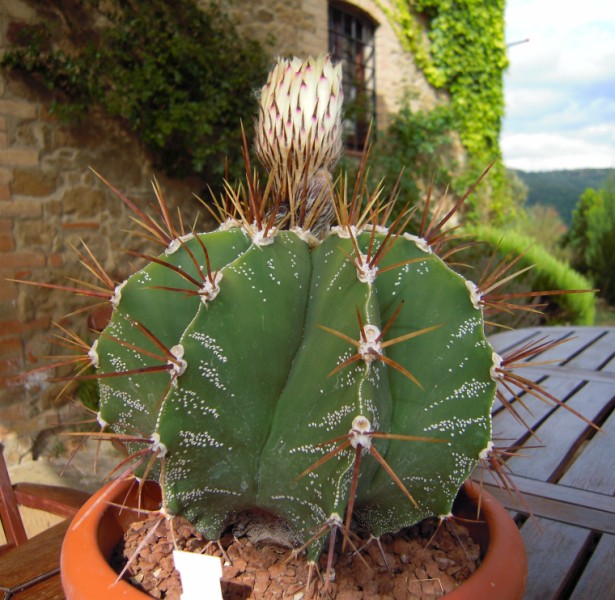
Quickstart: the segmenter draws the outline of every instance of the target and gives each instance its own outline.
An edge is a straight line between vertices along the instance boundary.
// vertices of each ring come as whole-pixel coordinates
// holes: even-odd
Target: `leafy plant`
[[[14,47],[2,57],[2,66],[25,72],[39,80],[57,95],[51,110],[65,120],[84,120],[92,106],[102,106],[109,115],[124,119],[154,155],[157,167],[174,176],[198,175],[204,179],[223,176],[227,156],[231,165],[239,163],[235,141],[240,135],[239,118],[248,119],[254,112],[255,104],[253,90],[265,75],[268,59],[258,43],[240,37],[231,21],[215,3],[201,8],[192,0],[181,0],[171,3],[161,0],[113,0],[106,3],[88,2],[86,8],[106,23],[103,28],[91,26],[83,32],[83,18],[71,17],[70,10],[84,9],[80,3],[64,8],[63,22],[68,23],[70,45],[66,45],[66,31],[53,35],[53,24],[12,28]]]
[[[593,325],[595,313],[595,297],[593,293],[570,293],[575,290],[589,291],[592,286],[591,282],[576,271],[567,263],[557,258],[532,237],[515,230],[505,230],[487,226],[474,226],[467,228],[466,232],[478,241],[488,244],[491,250],[486,253],[488,255],[495,251],[495,260],[504,260],[508,257],[515,257],[518,270],[528,269],[525,273],[517,278],[516,284],[523,289],[535,290],[535,300],[545,304],[537,316],[539,321],[549,324],[571,323],[581,325]],[[471,262],[478,263],[479,257],[474,254]],[[551,293],[545,293],[540,290],[551,290]],[[527,293],[528,298],[532,297],[531,293]]]
[[[379,133],[373,147],[370,158],[370,169],[366,179],[370,189],[376,189],[382,180],[392,188],[397,180],[397,193],[400,200],[394,208],[394,214],[402,209],[403,204],[416,203],[423,196],[430,185],[435,185],[437,189],[445,189],[457,167],[454,157],[453,146],[453,132],[455,128],[454,113],[448,105],[439,105],[431,110],[414,110],[407,104],[391,118],[387,131]],[[356,177],[359,164],[346,159],[342,164],[340,172],[349,171],[352,177]],[[398,177],[401,172],[404,176]]]
[[[482,0],[459,2],[452,0],[380,0],[380,5],[388,15],[402,42],[412,54],[429,82],[436,88],[449,92],[461,140],[468,152],[469,161],[455,185],[460,191],[474,181],[485,165],[500,157],[499,138],[504,107],[502,75],[508,64],[504,34],[504,0],[486,3]],[[507,195],[503,165],[498,161],[494,166],[490,179],[491,199],[482,198],[481,204],[490,203],[490,219],[503,219],[510,208],[511,202]]]

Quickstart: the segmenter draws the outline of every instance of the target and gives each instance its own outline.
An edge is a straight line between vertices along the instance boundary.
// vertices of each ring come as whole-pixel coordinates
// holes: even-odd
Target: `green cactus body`
[[[271,231],[264,239],[246,228],[225,226],[214,232],[189,237],[127,280],[115,297],[115,311],[96,348],[101,391],[100,421],[115,431],[149,439],[161,460],[150,475],[161,478],[167,512],[185,516],[210,538],[216,539],[235,512],[253,508],[269,510],[287,521],[298,541],[305,541],[333,515],[345,516],[357,444],[362,454],[354,514],[377,535],[410,525],[427,516],[449,514],[458,488],[472,470],[491,439],[490,409],[495,395],[492,351],[483,334],[483,318],[471,285],[455,273],[421,241],[406,235],[387,240],[385,230],[353,232],[361,255],[374,256],[381,244],[389,245],[373,269],[361,269],[352,237],[345,230],[335,229],[321,243],[308,242],[295,231]],[[198,281],[206,269],[202,243],[207,249],[211,278],[219,289],[198,289],[175,270],[159,263],[168,261]],[[374,446],[417,503],[415,507],[368,449]],[[343,449],[300,478],[317,460],[344,443]],[[176,360],[168,362],[159,346],[170,349]],[[385,434],[433,439],[417,441],[389,437]],[[421,333],[394,343],[385,343],[414,332]],[[349,435],[359,421],[367,428]],[[313,544],[312,556],[320,552],[320,544]],[[389,322],[385,336],[377,336]]]

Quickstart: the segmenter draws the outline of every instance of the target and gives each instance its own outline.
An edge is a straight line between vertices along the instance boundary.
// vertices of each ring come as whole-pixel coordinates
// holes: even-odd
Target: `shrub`
[[[572,227],[565,240],[566,245],[573,251],[573,265],[582,272],[587,274],[601,290],[601,294],[610,304],[615,302],[615,179],[610,179],[604,187],[598,190],[589,187],[582,195],[573,214]]]
[[[497,248],[497,259],[501,260],[509,255],[513,256],[522,255],[512,271],[517,271],[528,267],[532,268],[517,279],[517,285],[534,290],[588,290],[593,287],[589,281],[565,262],[554,257],[539,243],[530,237],[515,231],[507,231],[483,225],[467,228],[468,233],[478,241],[488,244],[492,250]],[[547,303],[542,320],[549,324],[568,323],[583,325],[593,325],[595,310],[595,295],[590,293],[544,296],[539,301]],[[481,262],[475,254],[472,262]],[[487,261],[483,256],[483,262]]]
[[[453,173],[457,166],[454,156],[453,145],[453,133],[455,129],[455,119],[450,105],[440,105],[431,110],[413,110],[407,103],[398,113],[393,115],[386,131],[378,133],[372,150],[368,180],[368,185],[372,190],[383,180],[387,182],[385,193],[389,193],[403,169],[403,175],[399,181],[397,210],[401,210],[407,203],[417,203],[423,196],[428,186],[432,183],[443,190],[453,178]],[[342,159],[341,171],[349,171],[351,180],[355,177],[358,163],[356,159]]]
[[[33,75],[57,95],[51,109],[61,118],[71,120],[84,118],[92,105],[102,106],[109,115],[125,119],[154,157],[156,166],[172,176],[197,175],[206,179],[224,174],[225,158],[229,157],[229,164],[240,163],[236,140],[240,138],[239,118],[250,119],[256,106],[253,89],[265,76],[268,59],[258,43],[240,38],[231,20],[215,5],[199,9],[193,0],[181,0],[171,3],[161,0],[135,0],[129,3],[113,0],[107,3],[65,4],[61,21],[69,23],[69,32],[53,33],[53,23],[27,27],[13,26],[11,35],[13,47],[3,58],[2,65]],[[85,5],[98,19],[68,13],[83,10]],[[102,28],[93,25],[102,21],[106,23]]]

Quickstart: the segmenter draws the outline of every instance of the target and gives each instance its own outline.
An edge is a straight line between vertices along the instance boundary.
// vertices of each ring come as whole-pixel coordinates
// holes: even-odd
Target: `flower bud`
[[[297,198],[302,182],[309,181],[316,172],[322,169],[331,172],[342,152],[342,127],[341,114],[343,98],[341,65],[333,65],[328,54],[315,59],[311,57],[304,61],[298,58],[278,60],[260,94],[260,110],[256,130],[255,148],[260,161],[275,179],[278,185],[288,185],[285,195]]]

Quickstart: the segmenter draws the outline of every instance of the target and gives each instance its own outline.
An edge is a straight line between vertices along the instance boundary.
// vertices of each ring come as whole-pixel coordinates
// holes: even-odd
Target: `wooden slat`
[[[561,366],[542,365],[535,367],[528,366],[523,368],[523,375],[532,375],[531,379],[536,379],[541,375],[547,375],[562,378],[573,379],[579,381],[593,381],[607,383],[611,385],[615,385],[615,372],[602,371],[597,371],[572,367],[567,365]]]
[[[549,339],[566,339],[565,343],[549,349],[534,357],[529,362],[553,361],[553,364],[560,365],[568,361],[574,356],[581,352],[604,333],[600,330],[589,330],[585,329],[554,332],[547,329],[543,333]]]
[[[539,519],[540,529],[530,519],[525,523],[521,530],[528,555],[528,576],[526,593],[523,600],[555,600],[559,599],[563,591],[575,575],[590,539],[590,531],[581,528],[545,519]]]
[[[615,499],[611,497],[588,492],[582,495],[573,488],[567,488],[572,492],[569,496],[568,501],[562,499],[563,486],[538,482],[533,494],[528,492],[522,482],[530,480],[515,478],[515,482],[520,489],[522,496],[522,500],[513,494],[494,485],[485,483],[486,488],[503,506],[512,511],[526,514],[530,512],[535,517],[573,525],[589,530],[606,533],[615,534]],[[551,486],[549,492],[542,486]],[[552,497],[544,497],[547,492]],[[531,519],[530,524],[536,526]],[[607,508],[603,511],[598,507]]]
[[[497,411],[493,419],[493,433],[497,445],[497,439],[505,439],[509,441],[503,445],[510,445],[526,437],[527,429],[507,409]],[[541,422],[554,410],[553,406],[536,398],[532,395],[524,394],[521,399],[531,412],[531,415],[521,406],[517,406],[517,400],[513,403],[524,420],[532,429],[536,429]],[[578,386],[578,382],[567,379],[554,379],[548,378],[541,383],[549,393],[560,399],[567,399]],[[528,444],[535,445],[540,443],[533,438]]]
[[[530,458],[512,458],[509,463],[513,470],[524,475],[513,478],[540,524],[540,529],[531,518],[524,523],[522,531],[529,558],[529,576],[525,600],[605,600],[615,598],[615,472],[612,462],[615,452],[615,415],[611,415],[603,424],[604,433],[591,433],[586,423],[561,408],[551,409],[526,395],[522,396],[535,415],[523,417],[533,427],[538,423],[537,434],[547,447],[534,450]],[[504,354],[543,337],[571,340],[534,358],[519,373],[533,380],[545,383],[551,393],[590,418],[604,418],[613,407],[615,390],[615,328],[593,327],[550,327],[529,329],[492,336],[490,340],[497,353]],[[529,446],[538,444],[535,440],[527,437],[522,426],[508,412],[495,408],[493,424],[494,437],[507,438],[509,444],[521,439]],[[493,484],[486,488],[510,510],[527,514],[527,507]],[[595,541],[596,531],[602,536],[595,551],[590,557],[590,548]],[[546,360],[554,360],[552,364],[537,364]]]
[[[26,543],[13,549],[2,557],[0,564],[0,587],[11,589],[30,581],[36,577],[54,570],[58,568],[60,563],[60,553],[62,542],[70,521],[66,520],[35,536]],[[31,595],[30,598],[36,598],[36,595]],[[25,592],[23,598],[27,597]]]
[[[587,347],[579,354],[566,363],[567,367],[591,370],[597,370],[612,356],[615,351],[615,330],[605,330],[603,334],[595,339],[592,344]]]
[[[550,483],[522,477],[514,476],[512,478],[515,484],[523,496],[532,495],[573,505],[578,507],[583,506],[591,507],[596,510],[612,514],[615,520],[615,497],[608,495],[566,486],[561,484]],[[507,495],[508,499],[504,498],[504,502],[508,508],[516,508],[517,504],[511,504],[510,496]],[[486,486],[496,486],[489,481],[486,475],[484,478]],[[472,476],[476,480],[480,479],[480,474]]]
[[[615,373],[615,357],[613,357],[603,366],[600,372],[603,373]]]
[[[615,599],[615,571],[615,536],[611,535],[603,535],[600,540],[589,562],[583,572],[570,597],[570,600],[586,600]]]
[[[559,482],[563,485],[571,486],[613,496],[615,492],[615,466],[611,463],[615,458],[615,412],[604,422],[601,432],[597,432],[592,439],[588,442],[562,477]],[[611,391],[615,393],[615,389]]]
[[[74,489],[65,487],[30,483],[19,483],[14,486],[15,496],[19,505],[41,510],[57,515],[65,517],[72,517],[77,511],[90,497],[89,493]]]
[[[514,456],[507,463],[513,473],[523,476],[544,481],[558,479],[565,470],[567,460],[570,459],[579,442],[587,431],[588,425],[579,417],[562,408],[558,407],[539,428],[536,432],[545,448],[539,448],[523,452],[524,456]],[[601,383],[590,382],[574,394],[565,404],[578,411],[591,421],[595,420],[603,411],[612,394],[612,386]],[[535,440],[529,440],[529,444],[535,444]]]
[[[489,337],[489,341],[495,351],[501,354],[503,354],[514,348],[522,346],[537,336],[533,329],[519,329],[512,331],[508,331],[496,334]]]

